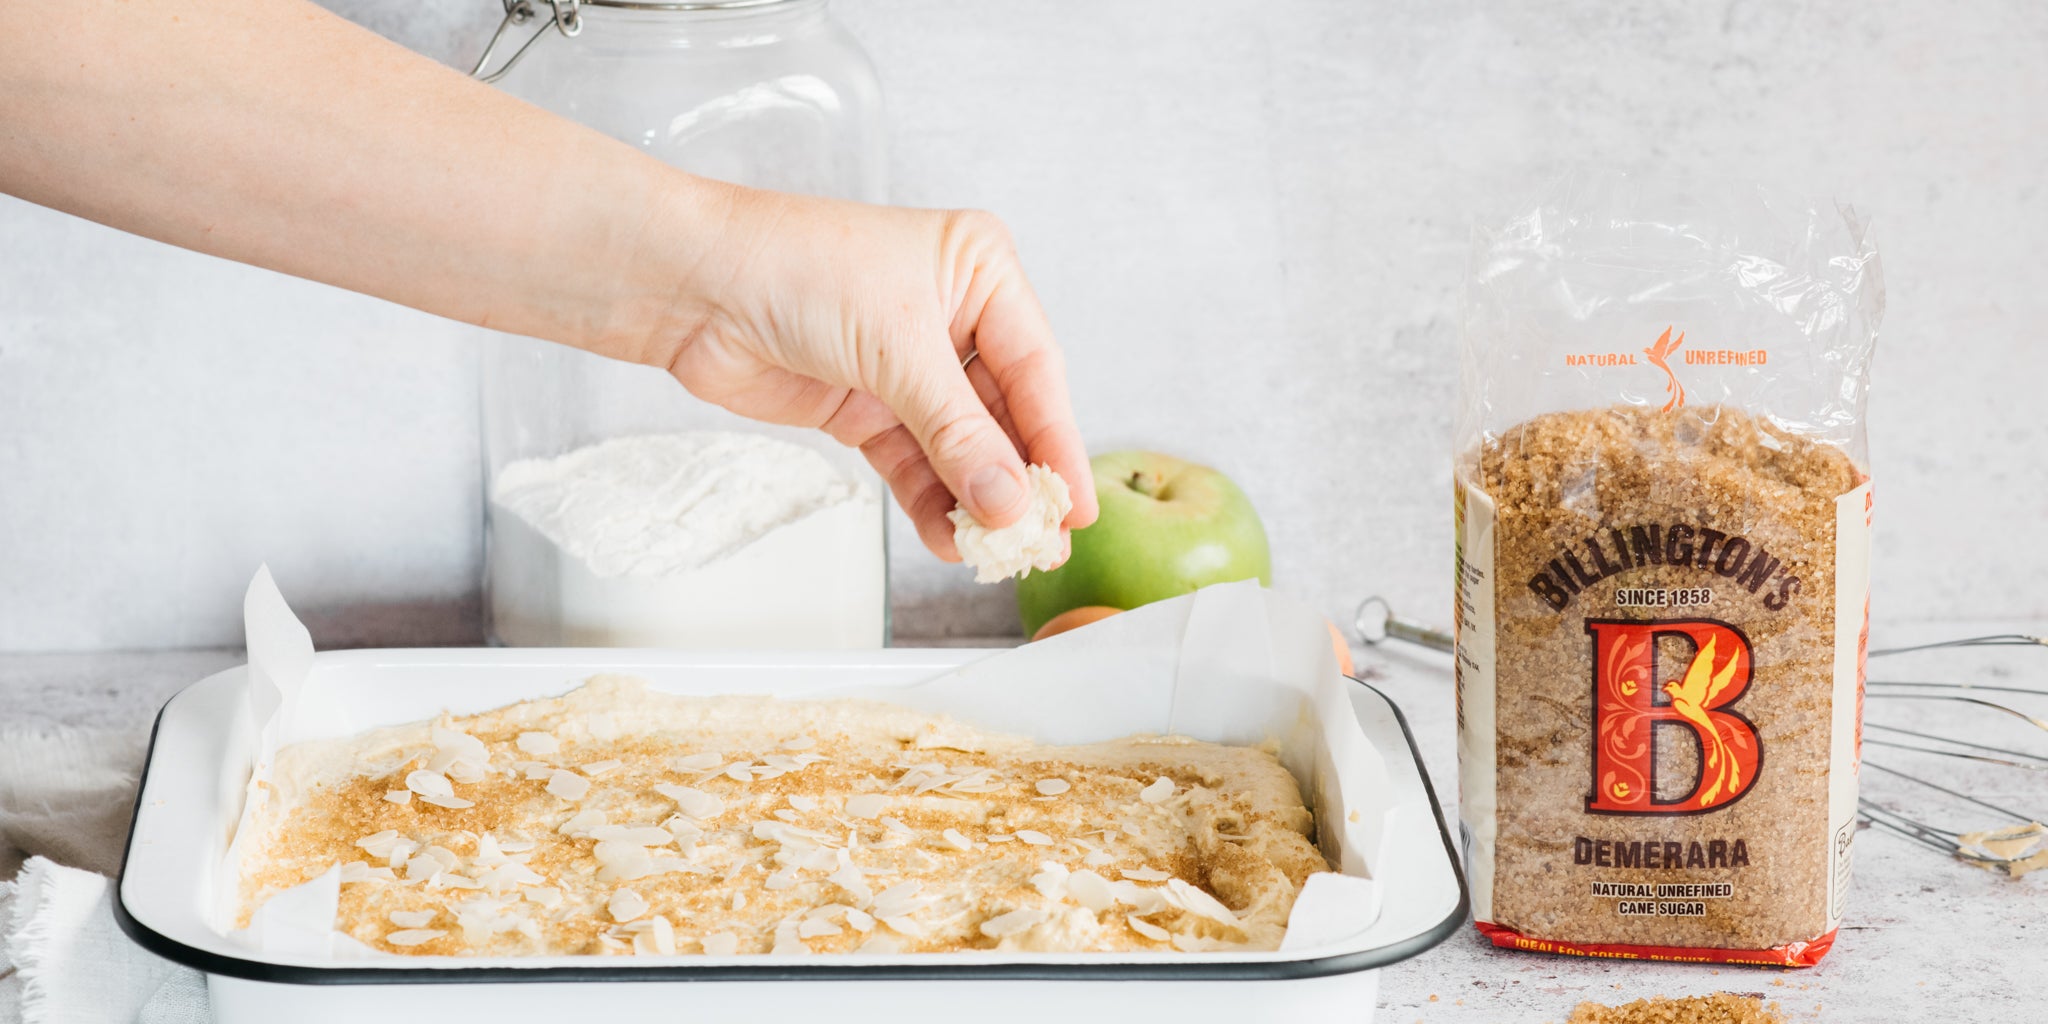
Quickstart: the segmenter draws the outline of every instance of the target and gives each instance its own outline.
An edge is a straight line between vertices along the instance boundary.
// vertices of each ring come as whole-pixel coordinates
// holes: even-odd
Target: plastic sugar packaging
[[[1500,946],[1576,954],[1809,965],[1826,953],[1842,913],[1854,827],[1862,664],[1867,634],[1871,496],[1863,427],[1867,374],[1883,303],[1879,264],[1865,226],[1849,209],[1785,199],[1757,187],[1657,188],[1616,174],[1571,177],[1476,244],[1464,344],[1455,495],[1461,803],[1477,926]]]

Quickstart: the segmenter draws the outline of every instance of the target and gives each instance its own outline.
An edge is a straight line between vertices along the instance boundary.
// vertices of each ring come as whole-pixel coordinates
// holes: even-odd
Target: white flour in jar
[[[499,641],[514,645],[836,648],[878,647],[883,641],[886,594],[881,500],[873,488],[843,472],[811,448],[757,434],[709,431],[614,438],[555,457],[515,461],[500,470],[493,488],[492,532],[488,555],[493,626]]]

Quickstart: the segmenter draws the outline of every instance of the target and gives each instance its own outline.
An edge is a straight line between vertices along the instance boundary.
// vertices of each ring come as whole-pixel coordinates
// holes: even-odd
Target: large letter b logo
[[[1722,709],[1739,699],[1751,683],[1752,659],[1748,641],[1730,625],[1709,620],[1636,622],[1595,620],[1585,624],[1594,645],[1595,744],[1589,812],[1622,814],[1694,813],[1733,803],[1754,784],[1761,754],[1756,728],[1739,714]],[[1700,744],[1699,774],[1686,796],[1675,800],[1659,800],[1654,737],[1658,726],[1689,728]],[[1690,639],[1694,651],[1681,677],[1660,680],[1656,641],[1669,635]]]

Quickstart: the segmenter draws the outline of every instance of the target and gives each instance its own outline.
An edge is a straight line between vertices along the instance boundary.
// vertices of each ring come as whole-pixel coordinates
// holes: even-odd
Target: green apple
[[[1270,554],[1265,530],[1249,499],[1227,476],[1212,468],[1154,452],[1126,451],[1098,455],[1091,462],[1101,510],[1097,522],[1072,534],[1072,557],[1056,571],[1030,574],[1017,583],[1017,595],[1025,636],[1032,636],[1050,618],[1076,607],[1099,605],[1125,609],[1184,594],[1209,584],[1255,578],[1270,586]]]

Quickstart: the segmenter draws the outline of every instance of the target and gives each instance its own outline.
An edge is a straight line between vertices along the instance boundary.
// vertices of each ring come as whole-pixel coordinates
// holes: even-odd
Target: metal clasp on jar
[[[480,58],[470,72],[471,76],[487,83],[495,83],[511,70],[552,25],[562,36],[572,38],[581,32],[580,0],[541,0],[552,10],[548,23],[540,26],[515,49],[496,70],[486,71],[500,45],[513,27],[526,25],[537,17],[538,12],[535,0],[503,0],[505,15]]]

